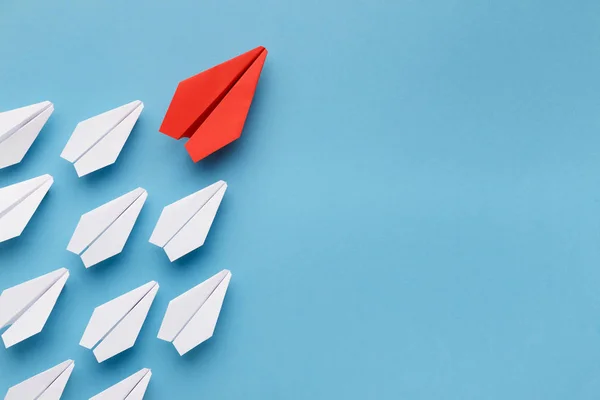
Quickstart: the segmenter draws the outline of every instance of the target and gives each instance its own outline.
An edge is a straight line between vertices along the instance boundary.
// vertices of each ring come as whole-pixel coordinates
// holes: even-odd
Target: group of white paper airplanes
[[[230,271],[224,270],[172,300],[169,304],[157,337],[173,343],[181,356],[212,337],[231,277]],[[152,281],[96,308],[93,313],[79,344],[90,349],[96,346],[93,351],[99,363],[133,347],[159,287],[158,283]],[[2,336],[7,347],[34,335],[42,330],[69,275],[68,270],[62,268],[4,291],[0,296],[0,317],[2,326],[11,325]],[[75,366],[74,361],[68,360],[10,388],[4,400],[59,400]],[[145,368],[89,399],[91,400],[142,400],[152,375],[149,369]]]
[[[98,362],[102,362],[134,346],[155,297],[159,289],[159,283],[152,281],[95,308],[79,344],[92,351]],[[231,278],[231,271],[223,270],[210,278],[172,300],[169,304],[159,331],[158,338],[172,343],[181,356],[212,337]],[[0,329],[8,327],[1,336],[6,349],[41,332],[53,309],[61,292],[69,277],[69,270],[62,268],[3,291],[0,295]]]
[[[137,188],[87,213],[82,216],[66,249],[79,255],[87,268],[120,253],[124,247],[148,195],[145,189]],[[214,331],[231,277],[229,270],[224,270],[170,302],[157,337],[172,343],[181,356],[211,337]],[[134,346],[159,287],[157,282],[152,281],[96,308],[80,342],[81,346],[92,349],[97,361],[101,362]],[[220,181],[164,207],[149,241],[163,249],[172,262],[203,245],[227,188],[225,181]],[[78,123],[61,156],[72,163],[80,177],[114,163],[125,143],[143,108],[142,102],[136,101]],[[10,347],[42,331],[69,276],[69,270],[62,268],[5,290],[0,295],[0,329],[8,327],[1,336],[5,346]],[[50,101],[0,113],[0,169],[19,163],[28,151],[55,108]],[[54,182],[49,174],[0,188],[0,242],[20,236]],[[68,360],[9,389],[5,398],[10,400],[59,399],[74,367],[74,361]],[[151,376],[150,370],[144,369],[92,398],[98,400],[129,400],[142,399]]]
[[[80,220],[66,249],[80,256],[86,268],[90,267],[120,253],[124,247],[148,195],[144,188],[137,188],[83,215]],[[220,181],[164,207],[149,242],[164,249],[170,261],[174,261],[200,247],[204,244],[227,188],[226,182]],[[53,183],[53,178],[49,175],[45,175],[8,186],[0,189],[0,242],[19,236],[25,228]]]
[[[5,396],[5,400],[59,400],[61,397],[75,366],[74,360],[67,360],[16,385],[10,388]],[[91,400],[142,400],[152,375],[149,369],[145,368],[123,380],[89,399]]]
[[[73,164],[79,177],[83,176],[115,163],[144,107],[141,101],[137,100],[80,122],[76,127],[60,156]],[[50,116],[54,110],[53,104],[48,101],[35,104],[0,113],[0,169],[20,163],[37,137]]]

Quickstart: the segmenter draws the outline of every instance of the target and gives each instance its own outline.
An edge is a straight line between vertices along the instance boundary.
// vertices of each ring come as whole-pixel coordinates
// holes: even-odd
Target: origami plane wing
[[[20,163],[39,134],[41,130],[54,110],[53,104],[49,101],[45,101],[40,103],[0,113],[0,169]]]
[[[11,326],[1,335],[6,348],[7,348],[41,332],[69,276],[69,270],[62,268],[55,271],[5,290],[0,294],[0,329],[10,325]]]
[[[164,208],[149,241],[153,244],[163,248],[171,262],[203,245],[227,188],[226,182],[219,181]]]
[[[75,364],[73,360],[68,360],[56,366],[24,381],[19,384],[14,386],[9,389],[4,400],[59,400],[74,368]]]
[[[239,138],[242,132],[244,125],[267,54],[267,50],[260,46],[179,83],[159,131],[176,139],[187,137],[191,139],[184,145],[194,162],[198,161]]]
[[[73,164],[79,177],[83,176],[112,164],[116,161],[121,151],[142,111],[144,106],[141,101],[137,100],[83,121],[78,124],[60,156]]]
[[[151,378],[152,374],[150,369],[145,368],[118,383],[88,400],[142,400],[146,391],[148,385]]]
[[[179,354],[183,355],[208,339],[212,337],[220,312],[225,295],[231,278],[231,271],[224,270],[171,301],[169,304],[158,334],[158,338],[173,343]]]
[[[159,286],[157,282],[152,281],[98,307],[94,311],[81,340],[79,345],[92,350],[98,362],[102,362],[134,346],[135,342],[158,290]]]
[[[82,216],[68,245],[67,250],[79,255],[87,268],[120,253],[123,249],[148,195],[145,189],[138,188],[87,213]]]
[[[16,237],[20,236],[41,202],[53,183],[53,179],[51,175],[45,175],[2,188],[0,188],[0,242]]]

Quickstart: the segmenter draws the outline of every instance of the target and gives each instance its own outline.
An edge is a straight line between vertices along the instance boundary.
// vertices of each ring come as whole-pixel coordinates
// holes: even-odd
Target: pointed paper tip
[[[223,284],[225,281],[227,286],[229,283],[232,277],[232,274],[230,270],[225,269],[225,270],[222,271],[225,272],[223,277],[219,285]]]
[[[126,106],[132,106],[132,111],[136,108],[140,106],[140,105],[143,106],[143,102],[140,100],[135,100],[128,103],[127,102]]]
[[[49,182],[51,186],[54,182],[53,176],[49,174],[46,174],[33,178],[27,181],[34,182],[38,185],[38,188],[48,183]]]
[[[44,183],[48,181],[54,182],[53,176],[49,174],[45,174],[39,177],[44,181]]]
[[[46,110],[50,108],[53,110],[53,103],[47,100],[41,102],[33,104],[29,107],[35,107],[34,112],[36,116],[40,114]]]
[[[257,49],[261,49],[260,50],[256,58],[255,62],[258,60],[262,60],[263,64],[266,57],[268,54],[268,50],[263,46],[258,46]]]
[[[231,271],[227,269],[224,269],[222,270],[216,274],[215,275],[215,276],[219,276],[219,285],[226,279],[229,277],[230,280],[231,275]]]
[[[62,367],[62,370],[61,370],[59,375],[63,373],[68,369],[75,364],[74,360],[70,359],[67,360],[62,362],[54,367],[52,368],[61,367]]]
[[[133,110],[132,111],[132,112],[138,109],[139,108],[141,108],[143,111],[144,105],[144,104],[141,100],[137,100],[133,103],[135,103],[135,106]]]

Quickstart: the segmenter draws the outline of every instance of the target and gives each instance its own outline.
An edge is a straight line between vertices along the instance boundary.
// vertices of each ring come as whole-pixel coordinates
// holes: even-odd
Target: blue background
[[[600,52],[600,3],[596,1],[333,0],[75,1],[5,0],[0,6],[0,110],[6,110],[44,100],[53,100],[56,110],[22,164],[0,171],[0,187],[49,172],[56,182],[21,238],[0,244],[0,287],[4,289],[63,266],[72,274],[42,334],[0,353],[0,391],[71,357],[77,362],[63,399],[88,398],[145,366],[154,370],[146,399],[597,399],[600,394]],[[270,51],[241,140],[198,164],[192,163],[181,143],[157,132],[178,81],[261,44]],[[65,249],[81,214],[140,185],[149,191],[149,198],[122,254],[90,270]],[[234,274],[214,337],[184,357],[155,337],[169,300],[226,267]],[[145,109],[116,165],[82,179],[59,155],[77,122],[135,99],[145,101]],[[162,285],[134,348],[100,365],[78,343],[94,307],[153,279]],[[148,240],[162,207],[221,178],[230,185],[205,246],[174,264]]]

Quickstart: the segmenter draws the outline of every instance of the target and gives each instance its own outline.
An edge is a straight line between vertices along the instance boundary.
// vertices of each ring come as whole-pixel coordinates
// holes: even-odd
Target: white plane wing
[[[78,124],[61,154],[62,158],[74,164],[77,173],[79,177],[83,176],[112,164],[116,161],[144,107],[141,101],[137,100],[83,121]]]
[[[160,216],[149,242],[163,248],[171,262],[202,246],[204,243],[227,188],[227,182],[219,181],[199,191],[165,207]]]
[[[158,338],[173,343],[179,354],[183,355],[208,339],[213,335],[223,302],[231,277],[231,271],[224,270],[171,301],[169,304],[158,334]]]
[[[88,349],[92,349],[97,361],[101,362],[118,354],[134,346],[135,342],[158,290],[159,286],[157,282],[151,281],[144,285],[110,301],[98,307],[94,311],[81,340],[80,345]]]
[[[152,374],[150,369],[145,368],[132,375],[111,387],[91,398],[88,400],[142,400],[146,391],[148,385],[151,378]]]
[[[68,245],[67,250],[79,255],[87,268],[120,253],[124,247],[148,195],[145,189],[138,188],[87,213],[82,216]]]
[[[8,240],[12,238],[20,236],[41,202],[53,183],[53,179],[51,175],[46,175],[35,178],[2,188],[0,188],[0,242]]]
[[[0,295],[0,329],[10,325],[8,329],[1,335],[6,349],[42,331],[45,324],[69,276],[69,272],[65,267],[52,272],[5,290]]]
[[[5,396],[5,400],[59,400],[74,368],[75,364],[73,360],[68,360],[21,383],[10,388]]]
[[[0,113],[0,169],[20,163],[39,134],[41,130],[54,110],[53,104],[49,100],[36,104]]]

